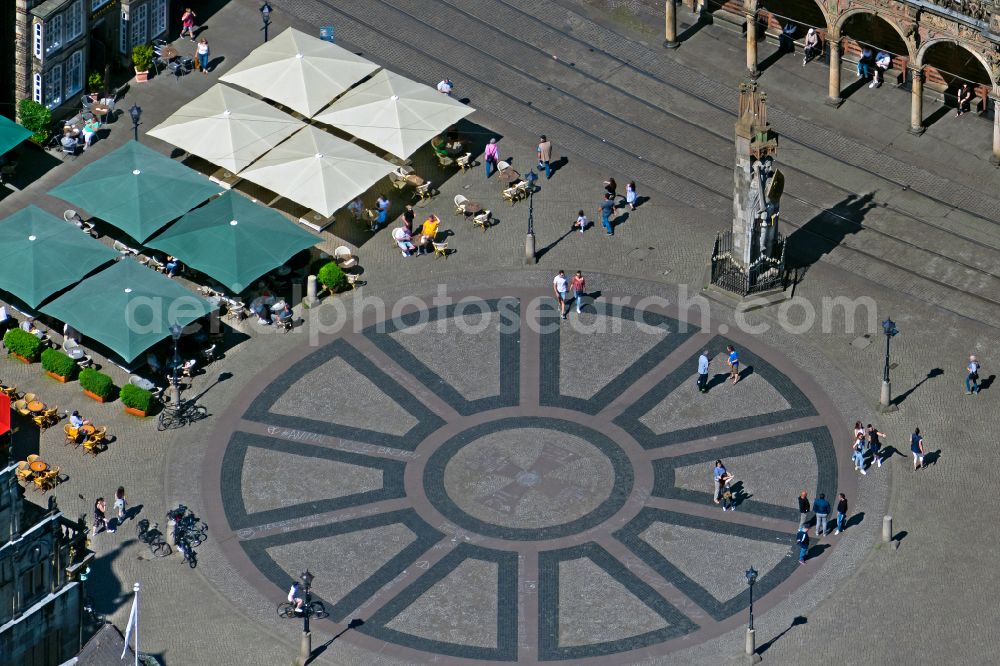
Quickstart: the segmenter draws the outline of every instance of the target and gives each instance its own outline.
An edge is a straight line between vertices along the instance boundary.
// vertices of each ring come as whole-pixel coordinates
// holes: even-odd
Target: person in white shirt
[[[875,67],[873,80],[869,86],[869,88],[873,88],[880,87],[884,80],[885,72],[891,67],[891,56],[887,53],[883,51],[879,51],[875,59]]]
[[[302,613],[303,600],[300,594],[299,586],[298,582],[294,582],[289,591],[287,599],[289,603],[295,603],[295,613]]]
[[[566,319],[567,300],[568,292],[568,283],[564,270],[559,270],[557,275],[553,278],[553,287],[559,306],[560,314],[562,319]]]
[[[90,423],[89,421],[83,418],[79,415],[78,411],[74,410],[70,416],[69,420],[72,427],[78,429],[85,425]]]
[[[445,78],[437,84],[437,90],[444,94],[450,95],[453,89],[453,85],[450,79]]]

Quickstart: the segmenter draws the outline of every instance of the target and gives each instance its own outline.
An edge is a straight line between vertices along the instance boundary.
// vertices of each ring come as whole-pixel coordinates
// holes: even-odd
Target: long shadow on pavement
[[[897,406],[901,404],[918,388],[928,380],[935,378],[944,374],[943,368],[935,368],[930,370],[926,376],[909,389],[892,400],[892,404]]]
[[[801,279],[812,265],[842,242],[845,237],[861,230],[865,216],[875,205],[874,192],[861,195],[851,194],[831,208],[822,211],[810,219],[792,233],[786,241],[788,249],[788,268],[796,270],[797,280]]]
[[[792,629],[797,626],[805,625],[808,621],[806,617],[802,616],[796,616],[792,621],[790,625],[781,632],[766,642],[762,644],[757,648],[756,653],[761,656],[764,653],[776,642],[788,633]]]

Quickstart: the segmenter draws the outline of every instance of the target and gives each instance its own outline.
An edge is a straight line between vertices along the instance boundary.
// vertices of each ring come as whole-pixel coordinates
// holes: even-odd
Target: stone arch
[[[833,29],[833,35],[837,38],[843,37],[842,31],[844,25],[848,19],[854,16],[864,14],[876,17],[887,24],[897,32],[907,49],[907,57],[910,62],[914,61],[916,50],[915,42],[907,32],[891,18],[881,15],[873,9],[861,7],[853,9],[850,9],[839,15]]]
[[[766,9],[772,13],[787,16],[793,20],[798,20],[800,16],[785,12],[788,8],[797,6],[799,7],[811,5],[823,19],[823,24],[815,26],[829,35],[833,29],[835,17],[831,15],[824,3],[820,0],[773,0],[767,4]],[[804,12],[796,12],[796,14],[801,14]]]
[[[970,53],[982,66],[990,80],[990,86],[995,93],[1000,87],[1000,82],[998,82],[996,73],[993,69],[990,62],[980,53],[961,41],[952,37],[942,36],[944,37],[934,38],[922,43],[918,49],[914,60],[915,66],[922,67],[926,64],[924,63],[928,49],[937,44],[948,43],[952,44]]]

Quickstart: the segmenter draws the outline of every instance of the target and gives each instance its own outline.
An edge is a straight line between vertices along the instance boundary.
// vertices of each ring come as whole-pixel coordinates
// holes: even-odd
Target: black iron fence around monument
[[[780,233],[776,233],[774,244],[774,258],[762,257],[754,264],[744,269],[733,257],[733,240],[731,230],[717,235],[712,256],[712,266],[711,283],[725,290],[742,296],[783,289],[786,285],[785,258],[786,240]]]

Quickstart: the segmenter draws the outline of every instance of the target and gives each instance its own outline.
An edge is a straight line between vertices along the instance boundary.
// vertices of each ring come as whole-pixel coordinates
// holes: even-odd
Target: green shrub
[[[84,368],[80,373],[79,381],[82,388],[104,399],[108,399],[111,395],[114,389],[112,378],[108,375],[99,372],[91,368]]]
[[[337,264],[333,262],[329,262],[320,268],[317,275],[317,281],[332,292],[338,291],[347,285],[347,277]]]
[[[41,341],[32,334],[19,328],[15,328],[7,331],[4,335],[3,341],[6,348],[11,352],[34,362],[38,360],[41,345]]]
[[[148,414],[152,400],[152,393],[149,391],[130,384],[126,384],[121,387],[119,397],[122,403],[127,407],[139,410]]]
[[[153,48],[149,45],[140,44],[134,47],[132,51],[132,61],[134,66],[137,71],[148,71],[152,63],[154,55]]]
[[[40,145],[45,143],[49,139],[52,122],[52,115],[50,110],[44,105],[29,99],[23,99],[18,106],[18,116],[20,124],[33,133],[31,140]]]
[[[92,92],[99,92],[103,87],[104,83],[102,73],[95,71],[89,74],[87,79],[88,89]]]
[[[41,354],[41,360],[42,366],[45,370],[66,378],[73,378],[77,367],[75,361],[63,352],[53,349],[45,349]]]

